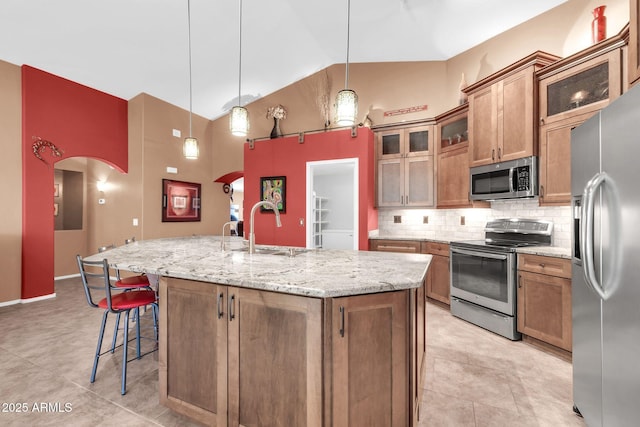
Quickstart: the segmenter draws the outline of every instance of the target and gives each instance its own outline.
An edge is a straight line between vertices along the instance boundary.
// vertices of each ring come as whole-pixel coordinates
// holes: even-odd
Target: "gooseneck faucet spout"
[[[250,214],[250,221],[249,244],[249,253],[251,254],[255,253],[255,245],[254,222],[254,217],[256,209],[260,206],[263,205],[273,210],[275,214],[276,227],[282,227],[281,223],[279,211],[277,207],[273,202],[264,200],[256,203],[252,208]]]

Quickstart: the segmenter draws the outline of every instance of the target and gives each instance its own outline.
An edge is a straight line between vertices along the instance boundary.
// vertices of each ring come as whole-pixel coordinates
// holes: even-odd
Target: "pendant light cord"
[[[238,72],[239,76],[238,91],[238,106],[242,106],[241,101],[241,85],[242,77],[241,79],[242,65],[242,0],[239,0],[239,63]]]
[[[348,5],[347,24],[347,40],[346,61],[345,83],[345,89],[349,88],[348,87],[349,67],[349,57],[350,35],[350,0],[347,1]]]
[[[189,137],[192,137],[192,70],[191,47],[191,23],[190,0],[187,0],[188,6],[188,48],[189,70]]]

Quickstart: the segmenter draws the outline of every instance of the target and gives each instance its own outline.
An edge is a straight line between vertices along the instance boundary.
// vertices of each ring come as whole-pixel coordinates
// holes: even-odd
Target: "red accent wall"
[[[23,132],[22,136],[23,152],[23,226],[22,249],[22,298],[26,299],[54,293],[54,228],[53,203],[54,163],[67,157],[88,157],[105,161],[124,173],[128,172],[128,130],[127,101],[25,65],[22,69],[22,86]],[[46,163],[33,154],[33,137],[39,137],[52,142],[65,153],[60,157],[54,157],[48,147],[40,154]]]
[[[369,128],[359,128],[357,137],[351,137],[350,129],[305,135],[304,143],[299,143],[297,136],[258,141],[254,142],[254,149],[249,149],[249,144],[245,144],[244,153],[244,230],[247,237],[250,229],[250,208],[260,200],[260,177],[273,176],[286,176],[286,212],[281,214],[282,228],[276,228],[273,213],[262,213],[256,210],[255,225],[256,243],[306,247],[306,226],[299,225],[299,218],[304,218],[306,223],[306,162],[336,159],[359,158],[359,250],[368,250],[368,231],[378,228],[377,212],[374,207],[374,135]]]

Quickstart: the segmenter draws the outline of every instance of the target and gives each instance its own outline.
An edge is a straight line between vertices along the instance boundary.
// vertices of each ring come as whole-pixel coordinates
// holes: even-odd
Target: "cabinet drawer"
[[[426,241],[428,242],[422,242],[421,252],[428,254],[444,256],[449,257],[449,244],[437,242],[432,242]]]
[[[567,278],[571,278],[571,261],[567,259],[529,254],[518,254],[518,270],[526,271]]]
[[[421,243],[418,241],[394,240],[378,239],[371,239],[370,242],[370,250],[373,251],[394,252],[411,253],[421,253]]]

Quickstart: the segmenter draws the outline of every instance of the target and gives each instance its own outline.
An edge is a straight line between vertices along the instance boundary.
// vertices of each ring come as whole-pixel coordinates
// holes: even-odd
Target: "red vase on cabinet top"
[[[594,17],[592,23],[592,41],[594,44],[600,42],[606,38],[606,17],[604,13],[606,6],[603,5],[595,8],[592,13]]]

